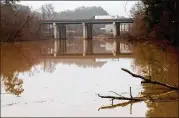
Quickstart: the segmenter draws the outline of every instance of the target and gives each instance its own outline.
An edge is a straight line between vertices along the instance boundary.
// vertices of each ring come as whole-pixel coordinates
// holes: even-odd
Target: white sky
[[[32,7],[33,10],[38,10],[41,6],[42,5],[50,3],[54,6],[55,10],[56,11],[58,12],[66,10],[73,10],[77,8],[77,7],[84,6],[100,6],[105,10],[111,15],[116,15],[129,17],[130,14],[129,11],[132,6],[133,5],[138,1],[20,1],[19,4],[21,4]]]

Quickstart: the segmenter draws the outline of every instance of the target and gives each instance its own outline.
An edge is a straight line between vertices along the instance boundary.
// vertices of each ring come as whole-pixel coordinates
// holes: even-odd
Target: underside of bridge
[[[51,26],[51,32],[53,32],[53,37],[56,41],[54,43],[54,56],[58,55],[58,54],[62,55],[66,53],[67,47],[66,48],[67,32],[67,25],[69,24],[56,22],[53,22],[49,23],[44,23],[50,26],[47,27],[50,28]],[[83,40],[83,56],[88,55],[94,54],[93,53],[93,24],[95,24],[96,23],[82,22],[81,24],[82,28]],[[115,48],[114,55],[120,54],[120,39],[121,31],[129,31],[130,27],[130,21],[128,24],[124,22],[119,22],[115,21],[117,22],[111,22],[111,26],[112,30],[113,38],[115,41],[114,46],[115,44]],[[104,24],[106,23],[103,20]],[[128,28],[125,27],[127,26]],[[107,22],[109,22],[108,20]]]
[[[67,37],[67,25],[72,24],[78,24],[82,26],[82,29],[83,39],[92,39],[93,37],[93,32],[92,34],[93,29],[93,25],[96,24],[111,24],[111,29],[113,34],[113,38],[120,37],[121,31],[129,31],[131,23],[133,22],[131,18],[125,18],[123,19],[91,19],[93,20],[89,19],[71,20],[49,20],[41,21],[41,24],[44,25],[48,25],[48,27],[49,29],[51,25],[51,31],[52,29],[54,39],[56,39],[65,40]]]

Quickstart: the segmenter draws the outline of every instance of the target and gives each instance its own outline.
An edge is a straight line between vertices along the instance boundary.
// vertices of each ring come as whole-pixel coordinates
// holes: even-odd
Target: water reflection
[[[75,40],[53,40],[55,41],[51,42],[51,46],[47,48],[42,50],[42,55],[47,55],[52,56],[53,54],[56,58],[56,56],[65,55],[79,55],[83,56],[87,55],[91,55],[98,54],[96,55],[103,54],[107,54],[115,56],[118,54],[119,55],[126,54],[130,55],[132,53],[131,50],[131,46],[127,45],[125,42],[115,41],[117,40],[108,41],[92,40],[93,39],[85,40],[81,40],[77,39]]]
[[[157,45],[152,43],[147,45],[143,43],[141,44],[136,46],[133,50],[134,53],[136,58],[134,62],[135,66],[139,72],[141,74],[147,77],[147,76],[151,76],[151,79],[157,81],[168,84],[178,87],[178,58],[177,54],[174,49],[170,47],[164,52],[161,47],[157,46]],[[178,94],[177,92],[173,92],[169,94],[162,94],[163,92],[166,93],[167,90],[163,87],[155,85],[149,84],[144,84],[144,90],[141,95],[150,95],[148,96],[157,95],[163,98],[162,99],[162,100],[155,102],[147,102],[148,109],[149,108],[150,108],[147,113],[146,116],[151,117],[178,117]],[[170,98],[172,97],[176,98],[174,99]]]
[[[4,84],[6,91],[14,94],[17,95],[21,94],[23,92],[22,83],[23,85],[23,80],[19,78],[18,79],[18,74],[21,72],[29,71],[33,66],[34,65],[39,63],[37,55],[39,55],[38,51],[34,51],[36,50],[40,50],[36,47],[36,44],[32,42],[33,43],[26,43],[20,44],[22,43],[10,44],[6,44],[6,43],[1,45],[1,72],[2,80],[4,83]]]
[[[130,104],[127,102],[122,104],[117,101],[112,106],[110,101],[99,98],[96,94],[98,93],[108,95],[110,91],[115,91],[125,96],[129,96],[129,88],[131,85],[133,92],[133,96],[147,95],[154,94],[158,95],[166,90],[160,89],[161,87],[149,85],[140,85],[141,80],[135,79],[126,73],[120,70],[120,68],[126,68],[132,71],[131,65],[135,66],[133,72],[139,71],[140,74],[152,76],[152,79],[168,83],[173,85],[178,86],[178,76],[176,63],[177,61],[177,56],[169,50],[166,57],[166,53],[160,53],[160,50],[153,50],[149,49],[145,46],[140,45],[133,48],[134,56],[131,52],[131,47],[122,42],[118,43],[114,41],[90,40],[46,40],[48,41],[34,42],[27,42],[12,44],[1,44],[1,62],[2,90],[10,94],[2,94],[2,116],[80,116],[119,116],[123,117],[125,116],[140,117],[149,116],[147,117],[158,116],[177,116],[178,110],[177,105],[178,101],[170,99],[167,93],[166,97],[163,97],[166,102],[162,101],[157,102],[141,102]],[[169,95],[173,97],[178,96],[178,94],[173,93]],[[154,54],[161,54],[158,57]],[[10,95],[14,94],[21,97]],[[166,113],[159,112],[160,110]],[[154,55],[151,57],[148,55]]]

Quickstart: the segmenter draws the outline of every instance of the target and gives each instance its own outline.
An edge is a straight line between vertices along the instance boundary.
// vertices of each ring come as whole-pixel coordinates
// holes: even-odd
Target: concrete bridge
[[[83,29],[83,38],[86,39],[92,39],[92,28],[93,24],[113,24],[113,36],[115,39],[118,35],[120,38],[120,32],[121,27],[125,27],[126,26],[123,26],[127,24],[129,29],[130,29],[130,26],[133,21],[131,18],[123,18],[121,19],[86,19],[70,20],[40,20],[42,26],[44,24],[48,25],[52,25],[53,29],[53,34],[55,39],[65,40],[67,39],[66,34],[67,33],[66,29],[66,25],[71,24],[81,24]]]

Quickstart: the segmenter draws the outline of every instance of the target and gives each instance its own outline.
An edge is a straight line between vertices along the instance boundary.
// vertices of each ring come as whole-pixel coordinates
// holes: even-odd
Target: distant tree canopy
[[[60,12],[56,12],[55,13],[54,8],[52,4],[45,4],[47,5],[42,5],[40,9],[39,13],[37,13],[40,17],[42,19],[46,20],[51,19],[55,20],[72,19],[89,19],[93,17],[93,16],[100,15],[108,15],[107,11],[106,11],[101,7],[91,6],[93,7],[84,7],[84,6],[76,8],[75,10],[68,10]],[[72,24],[73,25],[69,25],[66,27],[70,30],[74,30],[80,34],[77,35],[82,35],[82,30],[80,25]],[[94,35],[99,33],[100,32],[100,28],[105,26],[103,25],[105,24],[99,24],[101,25],[96,26],[98,25],[93,25],[94,29],[93,35],[94,33]]]
[[[74,10],[69,10],[61,12],[58,12],[56,15],[55,19],[88,19],[94,17],[92,16],[101,15],[108,15],[107,11],[106,11],[101,7],[94,7],[96,6],[91,7],[87,7],[81,6],[83,7],[80,7]]]
[[[107,11],[106,11],[101,7],[94,7],[96,6],[90,7],[84,7],[84,6],[76,8],[75,10],[68,10],[60,12],[56,12],[55,13],[54,8],[52,4],[45,4],[47,5],[42,5],[40,9],[41,18],[44,19],[88,19],[94,17],[92,16],[101,15],[108,15]]]

